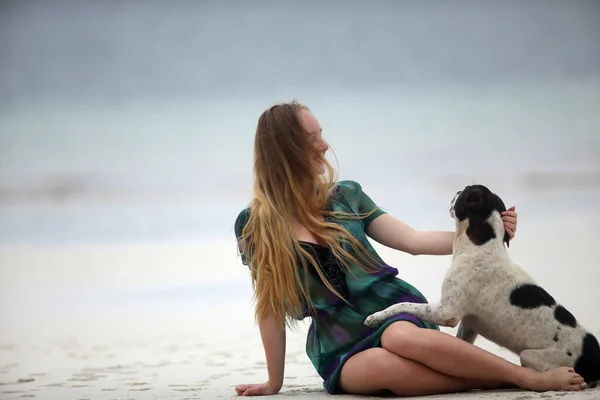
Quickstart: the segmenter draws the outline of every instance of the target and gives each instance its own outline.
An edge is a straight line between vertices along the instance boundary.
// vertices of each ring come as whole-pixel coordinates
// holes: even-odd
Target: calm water
[[[70,120],[65,110],[35,110],[35,119],[16,114],[0,119],[0,129],[14,133],[2,136],[4,153],[3,192],[0,205],[0,243],[24,243],[107,242],[165,240],[197,240],[202,237],[228,237],[236,215],[250,199],[252,180],[252,139],[257,113],[269,101],[257,101],[252,111],[244,113],[234,101],[210,112],[196,113],[184,106],[165,113],[167,120],[180,120],[178,129],[158,128],[152,109],[84,110]],[[358,180],[378,203],[400,217],[423,228],[446,228],[448,201],[458,188],[477,181],[488,185],[530,217],[551,212],[597,212],[600,202],[600,119],[591,109],[600,109],[600,96],[588,88],[556,88],[546,89],[551,100],[545,99],[542,93],[515,88],[511,95],[520,97],[518,106],[496,93],[451,103],[422,95],[423,99],[395,99],[382,110],[383,94],[373,93],[370,101],[326,101],[315,97],[312,105],[337,156],[341,178]],[[81,137],[79,131],[89,125],[99,134]],[[241,110],[234,123],[226,116],[231,110]]]

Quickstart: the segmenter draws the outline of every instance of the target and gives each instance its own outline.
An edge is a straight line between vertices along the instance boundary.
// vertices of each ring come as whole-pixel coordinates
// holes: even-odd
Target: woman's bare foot
[[[526,373],[524,374],[522,383],[519,385],[523,388],[540,392],[547,391],[578,391],[583,389],[584,380],[580,375],[575,372],[573,368],[564,367],[560,367],[543,372],[538,372],[529,368],[525,368]]]

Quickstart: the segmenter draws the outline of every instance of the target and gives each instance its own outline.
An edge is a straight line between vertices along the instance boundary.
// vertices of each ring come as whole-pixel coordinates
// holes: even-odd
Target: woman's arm
[[[383,214],[370,223],[367,229],[367,234],[376,241],[388,247],[414,255],[450,255],[452,251],[454,232],[448,231],[418,231],[414,229],[407,224],[388,214]]]
[[[448,255],[452,253],[454,234],[452,231],[417,231],[405,223],[388,214],[383,214],[371,222],[367,228],[367,234],[376,241],[388,247],[414,255]],[[515,210],[515,207],[512,207],[503,213],[502,217],[505,227],[510,239],[514,237],[516,232],[518,215]]]
[[[286,332],[285,327],[278,324],[274,316],[270,315],[263,318],[258,324],[260,331],[266,358],[269,383],[279,391],[283,385],[286,345]]]
[[[268,375],[268,382],[261,384],[245,384],[237,385],[235,389],[238,395],[243,396],[251,396],[270,395],[277,394],[280,390],[283,384],[286,344],[286,334],[285,327],[278,324],[273,316],[268,316],[259,321],[259,328],[266,358]]]

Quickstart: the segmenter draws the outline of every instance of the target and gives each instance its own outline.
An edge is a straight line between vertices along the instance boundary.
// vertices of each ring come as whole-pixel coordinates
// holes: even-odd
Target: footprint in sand
[[[47,384],[40,387],[62,387],[66,384],[64,383],[50,383],[52,384]]]
[[[106,369],[102,368],[95,368],[85,367],[81,369],[81,373],[87,374],[91,374],[102,373],[106,372]]]
[[[70,382],[77,381],[81,382],[94,381],[98,380],[99,378],[106,377],[106,375],[100,375],[92,373],[83,373],[79,374],[73,374],[73,378],[68,379]]]
[[[292,389],[292,390],[281,393],[282,396],[295,396],[313,393],[317,393],[324,392],[324,390],[323,389],[315,388],[303,387],[300,389]]]
[[[131,370],[129,371],[119,371],[118,373],[121,375],[131,375],[136,374],[139,372],[135,370]]]
[[[125,365],[115,364],[117,365],[112,365],[105,368],[105,370],[113,371],[117,371],[125,368],[129,368],[129,366]]]
[[[217,367],[226,366],[226,364],[225,363],[209,361],[207,361],[204,363],[208,366],[213,367]]]
[[[218,352],[214,352],[209,354],[209,356],[220,357],[228,358],[232,358],[232,355],[228,352],[220,351]]]
[[[170,365],[172,364],[168,361],[160,361],[159,363],[155,364],[148,364],[144,367],[149,368],[163,367],[166,366]]]

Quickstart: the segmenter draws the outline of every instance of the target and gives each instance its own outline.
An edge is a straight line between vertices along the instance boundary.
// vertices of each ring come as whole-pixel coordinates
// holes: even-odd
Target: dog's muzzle
[[[463,191],[461,190],[456,193],[451,202],[450,208],[449,209],[449,213],[452,218],[455,218],[454,210],[455,204],[457,199]]]

